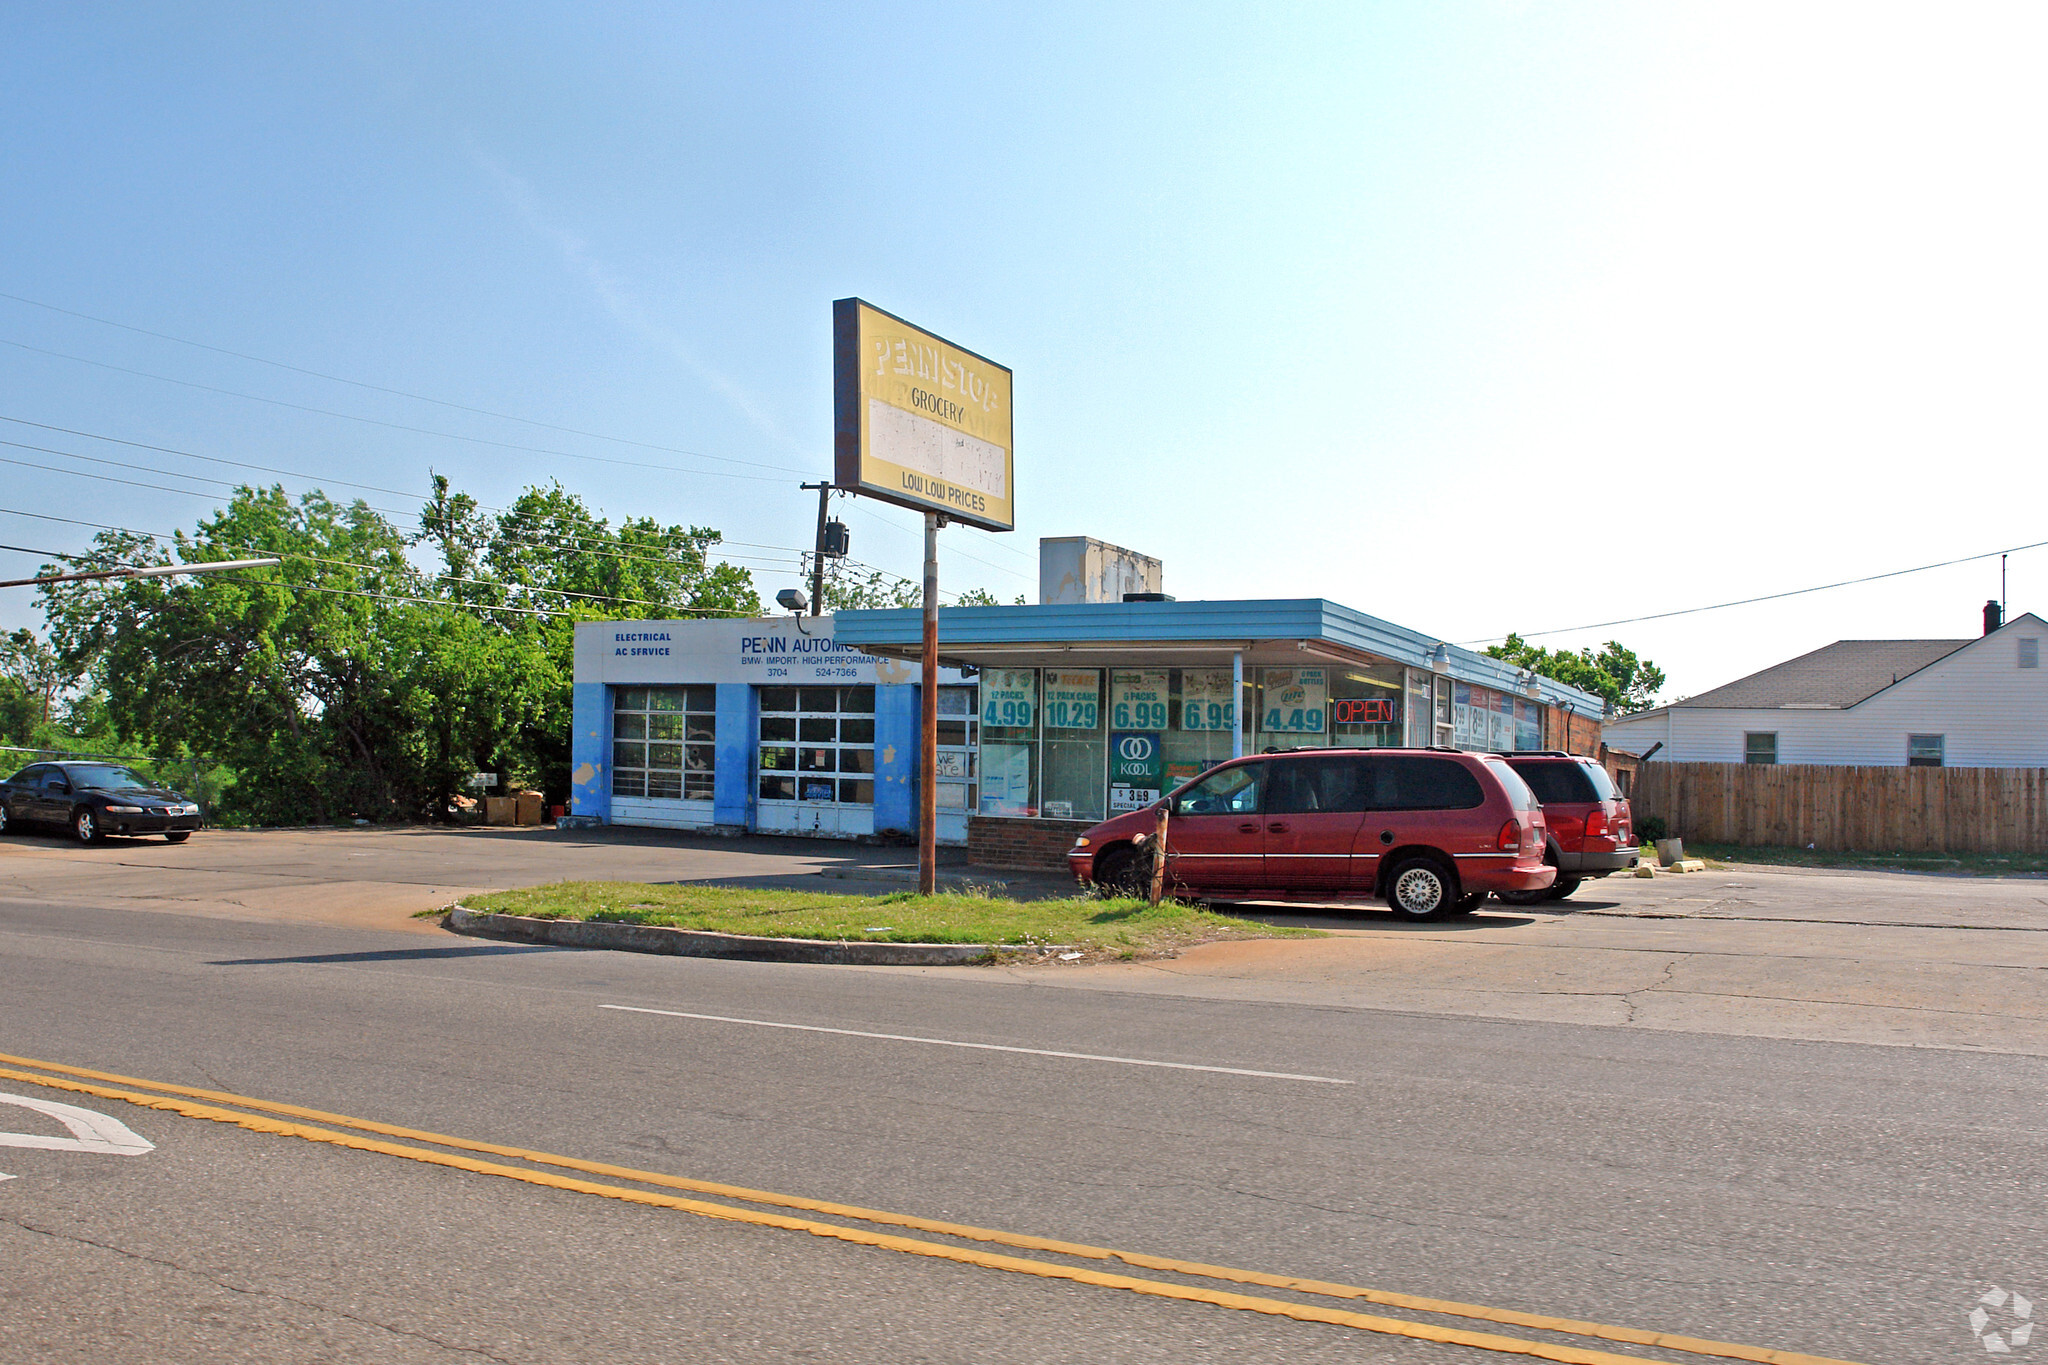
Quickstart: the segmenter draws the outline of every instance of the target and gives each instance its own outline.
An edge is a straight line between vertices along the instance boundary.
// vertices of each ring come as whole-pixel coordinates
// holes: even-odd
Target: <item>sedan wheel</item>
[[[72,825],[75,836],[80,843],[89,845],[98,842],[102,837],[95,815],[90,807],[80,807],[74,814]]]
[[[1419,920],[1431,918],[1447,910],[1456,897],[1450,878],[1439,864],[1426,858],[1414,858],[1393,870],[1388,885],[1388,902],[1403,917]]]
[[[10,823],[8,811],[4,800],[0,800],[0,836],[10,832]]]

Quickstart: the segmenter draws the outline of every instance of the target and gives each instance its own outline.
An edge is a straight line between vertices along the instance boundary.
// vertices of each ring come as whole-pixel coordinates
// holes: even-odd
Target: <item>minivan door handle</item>
[[[1258,832],[1258,825],[1254,822],[1241,823],[1238,827],[1238,831],[1244,833],[1254,833]]]
[[[1267,828],[1268,832],[1277,833],[1286,833],[1290,829],[1289,825],[1284,822],[1273,822],[1268,824]]]

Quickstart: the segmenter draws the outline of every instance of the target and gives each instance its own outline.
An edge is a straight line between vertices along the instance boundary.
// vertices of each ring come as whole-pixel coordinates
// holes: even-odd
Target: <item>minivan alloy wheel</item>
[[[1429,861],[1417,858],[1394,870],[1389,888],[1389,902],[1397,911],[1411,918],[1429,918],[1444,910],[1453,898],[1448,878],[1442,869]]]

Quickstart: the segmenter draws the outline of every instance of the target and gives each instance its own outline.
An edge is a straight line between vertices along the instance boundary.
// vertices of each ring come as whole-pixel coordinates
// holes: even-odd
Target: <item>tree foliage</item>
[[[1532,644],[1511,633],[1502,644],[1488,647],[1483,653],[1602,697],[1617,713],[1630,713],[1650,708],[1667,680],[1660,669],[1617,642],[1608,641],[1598,654],[1587,648],[1575,653],[1565,650],[1552,651]]]
[[[41,590],[57,661],[99,695],[118,733],[161,754],[198,754],[233,768],[232,814],[264,823],[440,817],[472,771],[494,771],[505,784],[533,784],[557,801],[567,794],[574,621],[760,612],[749,573],[709,559],[719,533],[633,518],[614,527],[557,485],[530,489],[495,518],[437,476],[415,533],[403,533],[360,501],[344,506],[315,491],[293,500],[279,487],[238,489],[229,505],[172,542],[177,562],[276,555],[277,568],[177,579],[133,579],[51,585]],[[154,541],[102,531],[85,559],[107,564],[172,562]]]

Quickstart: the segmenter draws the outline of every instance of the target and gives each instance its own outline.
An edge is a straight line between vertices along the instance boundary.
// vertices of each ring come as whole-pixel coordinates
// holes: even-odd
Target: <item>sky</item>
[[[1698,692],[1839,638],[1969,637],[2000,584],[1997,558],[1752,606],[1606,625],[2048,541],[2042,512],[2048,244],[2048,9],[2033,5],[1558,4],[708,6],[356,4],[0,7],[0,442],[0,543],[38,552],[80,550],[100,523],[163,533],[194,526],[242,479],[363,498],[410,525],[435,470],[491,507],[554,479],[605,514],[717,528],[768,598],[795,581],[831,461],[831,301],[855,294],[1014,370],[1017,530],[941,534],[941,586],[1035,599],[1037,538],[1087,534],[1160,557],[1178,598],[1325,597],[1459,644],[1520,632],[1574,650],[1615,638],[1665,669],[1668,698]],[[916,514],[846,498],[854,557],[908,578],[920,573]],[[2048,547],[2010,557],[2010,609],[2048,611]],[[29,590],[0,590],[0,627],[41,623]],[[1,550],[0,578],[31,574],[47,555]]]

